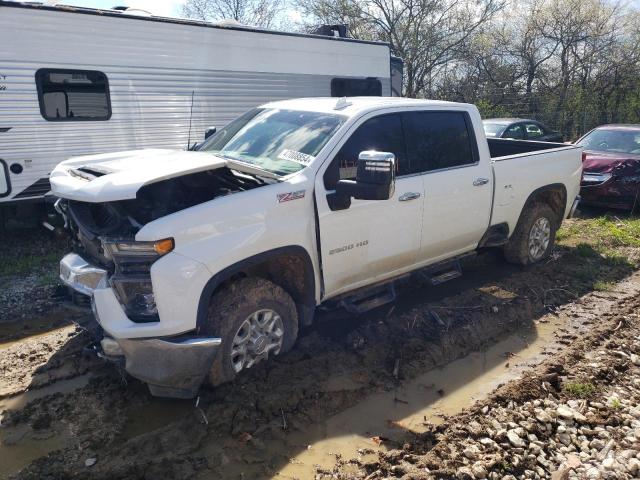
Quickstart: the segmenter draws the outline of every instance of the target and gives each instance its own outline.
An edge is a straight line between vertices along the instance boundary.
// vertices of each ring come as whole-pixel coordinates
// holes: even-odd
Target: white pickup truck
[[[339,305],[358,313],[393,300],[393,281],[419,270],[437,283],[459,275],[459,258],[486,247],[502,247],[507,260],[524,265],[542,261],[551,251],[558,226],[576,207],[581,177],[581,148],[560,144],[491,139],[487,143],[478,109],[468,104],[394,98],[299,99],[270,103],[248,112],[208,138],[194,151],[146,150],[73,158],[58,165],[51,175],[52,188],[75,243],[74,252],[61,259],[61,280],[74,289],[91,296],[94,313],[104,335],[100,343],[104,357],[122,362],[129,373],[147,383],[154,395],[193,397],[205,379],[214,385],[231,379],[254,364],[292,349],[300,328],[311,323],[318,305]]]

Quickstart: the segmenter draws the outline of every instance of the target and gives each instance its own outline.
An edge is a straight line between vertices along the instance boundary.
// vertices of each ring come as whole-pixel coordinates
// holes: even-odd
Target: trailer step
[[[459,259],[454,261],[439,265],[433,269],[428,269],[423,272],[423,274],[431,284],[435,286],[462,276],[462,269]]]
[[[350,313],[361,314],[385,304],[395,301],[396,295],[394,281],[386,284],[364,290],[341,300],[338,304]]]

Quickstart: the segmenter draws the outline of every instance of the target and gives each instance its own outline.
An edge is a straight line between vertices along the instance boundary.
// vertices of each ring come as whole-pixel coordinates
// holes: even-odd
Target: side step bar
[[[462,268],[459,260],[454,260],[446,263],[438,264],[420,271],[421,276],[428,280],[430,284],[435,286],[462,276]]]
[[[410,273],[401,275],[401,276],[383,283],[363,288],[357,291],[338,298],[334,300],[329,300],[326,307],[331,308],[343,308],[350,313],[356,314],[360,314],[396,300],[396,283],[401,280],[408,278],[413,274],[417,274],[428,281],[430,284],[435,286],[462,276],[462,267],[459,259],[476,254],[472,253],[463,255],[454,259],[432,265]]]
[[[338,306],[343,308],[350,313],[356,314],[360,314],[378,307],[385,304],[395,301],[396,297],[395,282],[390,282],[360,291],[340,300]]]

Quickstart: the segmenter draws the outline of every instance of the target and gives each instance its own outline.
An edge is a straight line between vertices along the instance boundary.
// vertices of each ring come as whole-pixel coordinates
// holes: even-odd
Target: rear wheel
[[[279,286],[269,281],[259,278],[243,278],[233,283],[214,295],[209,308],[206,328],[207,334],[222,338],[222,343],[215,357],[209,376],[209,382],[214,386],[231,380],[242,371],[270,358],[290,350],[296,341],[298,329],[298,318],[295,304],[290,296]]]
[[[548,257],[552,250],[555,242],[555,235],[559,225],[557,215],[548,204],[536,203],[530,206],[523,212],[514,232],[504,249],[505,258],[511,263],[527,265],[539,262]]]

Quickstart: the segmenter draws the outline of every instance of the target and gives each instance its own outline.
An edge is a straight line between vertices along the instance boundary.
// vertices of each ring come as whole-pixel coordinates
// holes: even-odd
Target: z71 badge
[[[281,203],[293,200],[304,198],[305,194],[305,190],[297,190],[299,191],[277,194],[277,196],[278,202]]]

